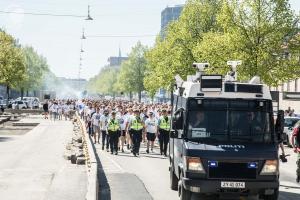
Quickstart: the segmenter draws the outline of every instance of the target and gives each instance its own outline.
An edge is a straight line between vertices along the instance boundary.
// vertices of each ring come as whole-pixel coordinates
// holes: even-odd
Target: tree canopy
[[[26,68],[25,63],[25,59],[22,50],[18,47],[14,38],[3,31],[0,31],[0,83],[5,85],[9,87],[16,87],[19,82],[24,79],[25,75]]]
[[[23,53],[25,58],[25,73],[24,77],[20,83],[18,87],[22,90],[33,90],[40,89],[42,86],[44,78],[44,74],[46,74],[49,70],[46,59],[42,56],[38,55],[38,53],[31,47],[25,46],[27,47],[22,48]]]
[[[225,63],[229,60],[242,60],[242,64],[238,70],[240,80],[247,80],[256,75],[260,76],[263,82],[270,85],[277,85],[285,81],[293,79],[299,76],[299,53],[298,18],[291,9],[288,0],[188,0],[178,21],[171,23],[168,28],[165,39],[158,37],[154,46],[147,54],[147,76],[144,81],[145,87],[149,92],[157,91],[157,89],[162,88],[169,89],[173,81],[176,74],[180,74],[183,78],[194,72],[191,66],[193,62],[209,62],[211,65],[209,72],[224,74],[229,70]]]
[[[147,51],[147,47],[138,42],[132,49],[128,57],[128,60],[122,62],[120,66],[107,66],[101,69],[99,73],[94,77],[90,79],[87,87],[90,92],[95,92],[103,94],[109,94],[114,95],[117,93],[130,93],[134,92],[139,94],[139,101],[141,98],[141,93],[144,89],[144,81],[146,66],[146,60],[145,55]]]

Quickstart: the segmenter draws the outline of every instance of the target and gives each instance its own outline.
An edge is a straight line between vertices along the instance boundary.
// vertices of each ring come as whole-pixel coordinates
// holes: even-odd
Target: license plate
[[[221,188],[245,188],[245,182],[221,182]]]

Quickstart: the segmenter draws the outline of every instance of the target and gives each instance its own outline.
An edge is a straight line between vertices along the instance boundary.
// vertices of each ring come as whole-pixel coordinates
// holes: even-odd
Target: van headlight
[[[184,159],[184,165],[187,171],[195,172],[200,173],[205,173],[205,171],[202,164],[201,159],[197,157],[187,157],[187,155]]]
[[[278,160],[266,160],[266,161],[262,170],[260,174],[263,175],[277,175],[278,173]]]

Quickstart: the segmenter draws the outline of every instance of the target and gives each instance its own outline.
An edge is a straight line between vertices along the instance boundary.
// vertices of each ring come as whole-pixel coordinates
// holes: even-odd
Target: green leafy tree
[[[20,87],[22,94],[22,98],[23,96],[23,92],[26,91],[34,90],[41,89],[43,82],[44,74],[46,74],[49,70],[46,59],[43,57],[37,54],[35,50],[31,47],[25,47],[22,49],[25,57],[25,63],[26,69],[24,78],[19,84],[19,89]]]
[[[236,0],[223,0],[222,8],[217,18],[218,24],[222,29],[219,33],[211,32],[204,34],[204,40],[199,43],[195,49],[194,53],[198,59],[206,60],[213,64],[215,72],[223,73],[226,69],[225,65],[225,61],[238,59],[244,62],[239,68],[240,79],[247,80],[256,75],[260,76],[264,82],[270,85],[277,85],[282,82],[295,78],[295,72],[299,67],[294,60],[299,54],[295,48],[290,48],[293,53],[293,57],[289,56],[289,45],[293,36],[298,30],[296,25],[297,20],[293,13],[287,0],[246,0],[242,1]]]
[[[178,74],[184,77],[189,74],[194,73],[194,71],[191,67],[193,62],[198,61],[194,54],[194,49],[200,41],[202,41],[204,33],[211,31],[217,31],[219,28],[217,24],[217,14],[220,9],[220,0],[188,0],[178,21],[171,23],[168,28],[166,34],[166,38],[162,39],[158,37],[155,46],[151,49],[147,55],[148,66],[147,69],[147,76],[145,80],[145,86],[148,92],[152,93],[160,88],[170,89],[174,80],[174,76]]]
[[[87,86],[87,90],[90,92],[94,92],[104,94],[109,94],[115,96],[116,92],[117,92],[115,88],[115,83],[117,82],[117,78],[119,71],[119,69],[113,67],[107,66],[103,68],[102,68],[98,74],[94,77],[90,79]]]
[[[139,101],[141,101],[141,94],[144,89],[144,80],[147,62],[146,61],[145,55],[147,51],[147,47],[143,46],[139,41],[132,49],[129,55],[129,56],[128,60],[123,62],[120,71],[120,73],[117,85],[124,92],[125,92],[129,93],[134,92],[138,93]]]
[[[16,42],[14,38],[3,31],[0,31],[0,83],[6,85],[7,89],[7,95],[9,100],[9,92],[10,88],[16,87],[25,77],[24,73],[25,73],[26,69],[24,56],[22,51],[16,44]]]

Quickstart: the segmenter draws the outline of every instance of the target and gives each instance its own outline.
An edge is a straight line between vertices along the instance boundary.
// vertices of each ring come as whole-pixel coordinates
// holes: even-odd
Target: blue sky
[[[20,43],[33,46],[38,52],[46,57],[52,71],[58,76],[62,76],[70,78],[78,78],[78,72],[82,28],[84,27],[87,35],[156,35],[160,30],[160,13],[165,7],[179,4],[183,4],[186,0],[0,0],[0,11],[29,12],[64,14],[87,15],[87,5],[91,4],[91,16],[96,19],[92,21],[86,21],[81,18],[60,17],[38,16],[11,14],[0,14],[0,27],[4,29],[10,34],[19,39]],[[109,56],[118,55],[118,48],[121,47],[122,55],[127,55],[139,39],[145,45],[152,46],[154,42],[155,37],[142,37],[140,38],[91,38],[83,41],[83,49],[84,49],[81,74],[82,78],[89,78],[97,74],[102,67],[107,64],[107,60]],[[300,0],[290,0],[293,9],[299,12],[300,8]]]

